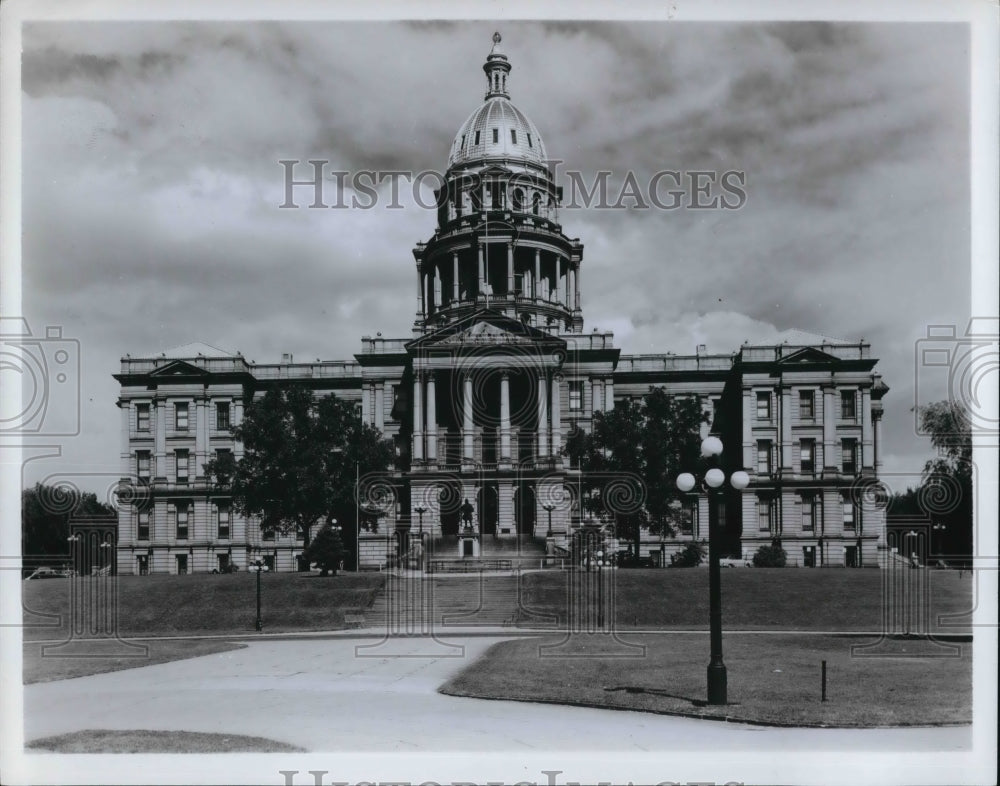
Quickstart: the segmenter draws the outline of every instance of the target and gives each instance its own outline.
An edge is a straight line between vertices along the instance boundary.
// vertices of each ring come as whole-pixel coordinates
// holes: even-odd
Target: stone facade
[[[135,506],[122,506],[117,564],[121,573],[209,571],[264,558],[278,570],[293,570],[303,543],[290,536],[264,541],[259,526],[234,514],[227,499],[204,475],[203,464],[219,450],[242,451],[231,435],[246,403],[273,385],[293,383],[355,402],[363,419],[380,429],[396,445],[396,468],[361,481],[362,503],[382,507],[378,532],[361,532],[361,567],[384,566],[395,551],[394,536],[421,530],[429,539],[458,539],[462,506],[469,501],[483,542],[520,536],[543,539],[550,533],[560,547],[583,522],[575,489],[580,475],[562,451],[572,429],[590,430],[594,415],[658,386],[675,395],[698,396],[712,418],[710,429],[724,440],[728,469],[746,469],[752,482],[744,492],[729,491],[722,509],[729,548],[748,561],[759,545],[780,539],[794,565],[875,565],[881,561],[885,538],[884,513],[869,493],[880,467],[882,398],[886,390],[868,346],[804,334],[781,345],[745,345],[733,354],[621,355],[610,332],[584,332],[582,296],[583,244],[565,235],[557,219],[562,190],[555,184],[538,129],[508,100],[509,63],[496,41],[484,67],[489,87],[484,102],[463,124],[451,148],[434,235],[414,248],[418,307],[410,338],[365,337],[353,360],[261,365],[206,345],[190,345],[150,358],[124,358],[119,372],[123,478],[134,488]],[[643,538],[640,556],[663,563],[687,542],[704,539],[709,502],[692,497],[688,523],[674,539]]]

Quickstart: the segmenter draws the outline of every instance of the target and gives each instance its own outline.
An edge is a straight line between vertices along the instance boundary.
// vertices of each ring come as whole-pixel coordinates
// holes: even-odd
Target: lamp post
[[[723,705],[727,703],[727,675],[722,652],[721,587],[719,544],[717,531],[719,522],[714,521],[710,511],[708,524],[710,603],[710,662],[707,669],[707,684],[708,704]],[[726,481],[725,473],[714,465],[723,451],[723,444],[719,438],[710,435],[701,443],[701,456],[712,465],[699,480],[694,474],[685,472],[677,476],[676,485],[679,490],[686,493],[691,491],[698,485],[709,494],[709,503],[713,502],[713,495]],[[749,486],[749,475],[740,469],[730,475],[729,482],[734,489],[741,490]]]
[[[911,530],[905,534],[905,541],[907,545],[909,562],[911,568],[919,567],[918,551],[910,544],[911,539],[918,539],[918,534],[915,530]]]
[[[256,615],[255,630],[261,632],[263,627],[261,609],[261,574],[269,570],[268,566],[259,557],[255,562],[248,567],[249,571],[256,573]]]
[[[419,506],[414,509],[418,515],[419,519],[419,530],[418,534],[422,543],[422,536],[423,532],[422,527],[422,521],[423,515],[427,510],[427,508],[423,506]]]
[[[102,572],[105,567],[109,568],[109,575],[110,573],[111,555],[110,550],[113,545],[109,542],[105,541],[100,544],[101,566]]]
[[[931,528],[933,533],[938,533],[937,541],[938,545],[938,549],[935,553],[940,557],[943,556],[943,533],[946,529],[946,525],[940,522],[934,523]]]
[[[547,537],[553,537],[552,524],[552,512],[556,505],[549,503],[547,503],[542,505],[546,511],[548,515],[548,526]]]
[[[78,535],[72,535],[67,538],[67,540],[70,544],[70,553],[72,565],[73,575],[77,575],[79,571],[79,564],[81,561],[77,555],[77,548],[75,544],[79,543],[83,539]]]

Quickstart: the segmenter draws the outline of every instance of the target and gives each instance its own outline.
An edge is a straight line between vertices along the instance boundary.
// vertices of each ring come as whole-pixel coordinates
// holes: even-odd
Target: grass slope
[[[883,585],[889,575],[883,570],[733,568],[721,571],[723,622],[725,629],[817,630],[842,632],[883,630],[883,610],[887,592]],[[617,626],[621,629],[708,629],[708,570],[704,568],[679,569],[619,570],[613,572]],[[974,606],[970,572],[921,570],[927,581],[930,609],[930,630],[958,634],[971,633],[971,627],[942,627],[938,622],[938,615],[969,613]],[[525,611],[558,615],[561,621],[566,619],[566,573],[551,571],[526,574],[523,581],[522,604]]]
[[[211,634],[243,634],[254,631],[256,608],[256,577],[245,572],[228,575],[199,574],[184,576],[121,576],[107,582],[99,578],[60,579],[22,582],[25,641],[61,639],[69,635],[71,595],[77,592],[77,603],[102,591],[101,587],[117,585],[118,631],[122,638],[136,637]],[[281,632],[340,629],[345,628],[344,611],[369,608],[384,582],[383,576],[372,574],[348,574],[325,578],[309,573],[273,573],[262,576],[262,614],[265,632]],[[51,627],[42,625],[52,618],[59,623]],[[88,614],[84,612],[85,622],[90,622]]]
[[[728,705],[720,707],[704,704],[709,646],[708,637],[702,634],[665,633],[620,638],[647,646],[643,657],[613,657],[631,653],[605,635],[576,635],[558,650],[539,649],[565,640],[557,636],[514,640],[497,643],[486,654],[439,689],[444,694],[471,697],[570,704],[772,724],[861,727],[971,723],[971,644],[961,644],[960,657],[898,658],[852,657],[853,637],[749,634],[728,637],[723,644],[728,675]],[[828,701],[821,702],[821,660],[828,661]]]

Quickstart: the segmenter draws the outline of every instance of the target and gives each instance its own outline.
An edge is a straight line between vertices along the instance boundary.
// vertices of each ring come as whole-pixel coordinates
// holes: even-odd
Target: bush
[[[761,546],[753,556],[753,565],[756,567],[785,567],[787,560],[787,554],[780,544],[775,543],[767,546]]]
[[[671,555],[670,560],[670,568],[696,567],[704,561],[705,555],[705,549],[704,544],[691,542],[685,545],[683,549],[677,553]]]

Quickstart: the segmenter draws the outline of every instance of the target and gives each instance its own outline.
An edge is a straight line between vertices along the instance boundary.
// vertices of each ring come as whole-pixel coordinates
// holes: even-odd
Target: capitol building
[[[362,417],[395,443],[396,463],[379,481],[385,503],[376,523],[360,527],[360,568],[391,565],[418,531],[435,542],[438,557],[484,559],[493,553],[567,555],[573,532],[592,523],[579,502],[580,470],[564,450],[570,433],[590,429],[595,415],[657,387],[677,396],[697,396],[725,445],[729,470],[745,469],[751,484],[740,492],[732,488],[717,509],[725,532],[725,550],[743,562],[776,538],[798,566],[877,566],[885,561],[885,512],[862,492],[881,471],[883,384],[867,342],[846,342],[805,333],[778,345],[745,344],[726,354],[622,354],[611,333],[586,328],[584,242],[566,234],[558,216],[562,195],[549,164],[549,148],[557,148],[512,101],[512,64],[497,35],[484,64],[486,96],[459,127],[450,148],[433,234],[412,249],[412,264],[400,256],[399,275],[415,276],[415,313],[411,336],[364,337],[354,358],[302,363],[287,355],[277,364],[260,364],[204,344],[191,344],[150,357],[123,357],[118,375],[123,484],[134,484],[134,504],[119,507],[117,567],[120,574],[208,572],[263,559],[278,571],[294,571],[304,543],[293,535],[263,534],[258,523],[238,516],[225,492],[204,475],[203,465],[224,450],[241,457],[242,445],[231,436],[249,401],[276,385],[302,385],[320,396],[332,394],[355,403]],[[705,496],[692,496],[675,536],[643,535],[638,557],[662,565],[688,542],[706,540],[709,509]],[[463,533],[464,501],[474,509],[474,534]]]

